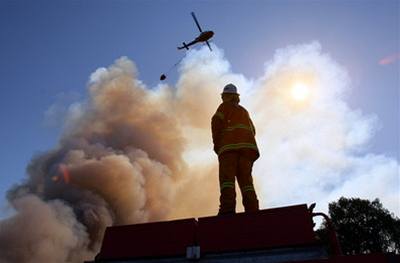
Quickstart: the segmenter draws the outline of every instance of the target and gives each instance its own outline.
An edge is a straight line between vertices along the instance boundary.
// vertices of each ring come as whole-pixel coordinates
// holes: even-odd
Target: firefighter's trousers
[[[219,166],[220,198],[220,204],[219,215],[230,214],[235,213],[236,202],[235,181],[236,177],[243,197],[242,202],[246,212],[251,212],[259,210],[258,200],[255,191],[251,174],[254,160],[252,156],[251,150],[245,149],[230,151],[222,153],[219,157]]]

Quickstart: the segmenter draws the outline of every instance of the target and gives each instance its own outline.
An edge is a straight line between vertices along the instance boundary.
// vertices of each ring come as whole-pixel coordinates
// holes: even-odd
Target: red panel
[[[100,254],[99,259],[123,259],[145,257],[153,257],[172,256],[185,255],[187,246],[191,246],[195,243],[195,239],[197,223],[195,219],[180,220],[132,225],[108,227],[105,233]]]
[[[317,259],[319,260],[315,260],[299,261],[294,261],[282,262],[285,263],[332,263],[334,262],[328,259]]]
[[[242,251],[278,247],[307,245],[317,243],[314,236],[312,219],[306,205],[298,205],[287,207],[263,210],[253,213],[242,213],[230,216],[211,217],[199,218],[198,229],[198,241],[202,252],[212,252],[214,253],[228,251]]]

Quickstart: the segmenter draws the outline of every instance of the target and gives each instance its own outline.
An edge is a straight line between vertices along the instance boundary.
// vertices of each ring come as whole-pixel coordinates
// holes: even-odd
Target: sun
[[[308,86],[302,83],[295,83],[291,88],[291,94],[292,98],[296,101],[302,101],[306,100],[309,96],[310,92],[310,90]]]

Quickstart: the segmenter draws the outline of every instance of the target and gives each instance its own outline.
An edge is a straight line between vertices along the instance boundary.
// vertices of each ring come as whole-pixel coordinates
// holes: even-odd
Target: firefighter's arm
[[[252,121],[248,112],[246,111],[249,122],[250,127],[253,132],[254,137],[256,134],[255,126],[254,125]]]
[[[254,136],[256,135],[256,132],[255,127],[251,119],[250,117],[249,120]]]
[[[213,116],[211,122],[212,136],[213,140],[214,148],[215,153],[217,153],[219,148],[221,135],[223,124],[223,122],[224,116],[222,112],[217,111]]]

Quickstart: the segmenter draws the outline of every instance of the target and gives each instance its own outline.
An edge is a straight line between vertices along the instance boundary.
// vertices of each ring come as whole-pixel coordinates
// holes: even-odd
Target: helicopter
[[[178,50],[182,49],[186,48],[185,49],[189,50],[189,46],[196,44],[196,43],[205,42],[210,50],[211,52],[212,50],[212,49],[208,41],[209,40],[213,37],[214,33],[213,31],[205,31],[203,32],[197,19],[193,11],[191,14],[200,32],[200,35],[194,39],[194,40],[187,44],[184,42],[183,41],[183,46],[179,47],[178,46]],[[170,71],[180,63],[184,57],[183,57],[169,69],[167,73]],[[162,81],[166,79],[167,77],[166,73],[160,76],[160,80]]]
[[[179,51],[181,49],[185,49],[189,50],[189,46],[196,44],[196,43],[205,42],[211,51],[212,51],[211,47],[208,41],[210,39],[213,37],[214,33],[213,31],[205,31],[203,32],[197,19],[193,11],[191,14],[200,32],[200,35],[194,39],[194,40],[187,44],[184,42],[183,41],[183,46],[179,47],[177,47]]]

